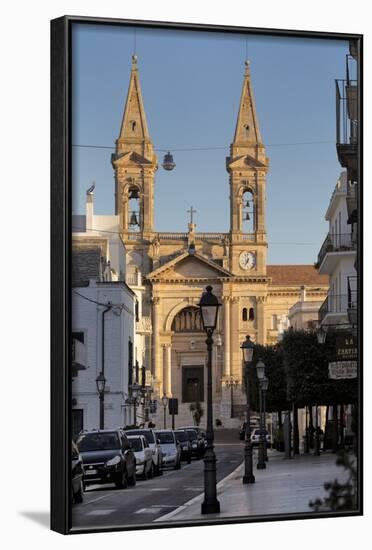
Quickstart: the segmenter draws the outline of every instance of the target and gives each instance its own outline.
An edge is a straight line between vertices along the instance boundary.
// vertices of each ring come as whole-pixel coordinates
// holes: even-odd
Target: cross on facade
[[[197,212],[197,211],[193,209],[193,207],[192,205],[188,211],[187,209],[187,213],[190,213],[190,223],[193,224],[193,214]]]

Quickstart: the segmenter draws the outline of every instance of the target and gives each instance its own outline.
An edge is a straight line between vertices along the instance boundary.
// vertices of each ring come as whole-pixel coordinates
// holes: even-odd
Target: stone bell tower
[[[252,89],[249,61],[246,61],[244,78],[234,139],[230,147],[230,155],[226,160],[226,165],[230,178],[230,237],[231,241],[230,264],[230,270],[235,274],[245,274],[266,275],[266,252],[267,248],[265,222],[265,195],[266,179],[269,163],[261,137]]]
[[[157,169],[157,159],[148,130],[137,66],[137,56],[133,55],[131,73],[127,97],[119,135],[116,141],[116,150],[111,159],[115,174],[115,212],[120,215],[121,229],[124,235],[134,231],[141,232],[143,237],[147,234],[151,234],[154,228],[154,176]]]

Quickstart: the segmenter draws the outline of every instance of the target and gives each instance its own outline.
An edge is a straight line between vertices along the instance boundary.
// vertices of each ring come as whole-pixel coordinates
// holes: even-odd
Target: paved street
[[[191,464],[182,463],[182,470],[165,470],[163,475],[146,481],[138,480],[135,487],[122,490],[115,489],[114,485],[92,486],[87,489],[83,504],[74,505],[72,516],[73,526],[81,528],[88,527],[99,527],[148,524],[167,513],[175,510],[203,491],[204,478],[203,474],[204,460],[193,460]],[[243,457],[243,444],[237,440],[236,430],[230,437],[223,434],[217,434],[216,453],[218,461],[218,482],[224,478],[236,469]]]
[[[313,512],[309,505],[309,501],[324,497],[326,493],[323,486],[325,482],[333,481],[336,477],[339,481],[345,481],[347,476],[344,469],[336,466],[336,454],[329,453],[316,457],[312,455],[302,455],[292,459],[285,459],[283,454],[272,450],[269,454],[269,461],[265,470],[253,469],[256,480],[255,484],[249,485],[242,485],[242,477],[244,468],[243,463],[229,476],[219,483],[218,490],[218,497],[222,511],[218,514],[210,514],[209,519],[248,516],[264,516],[268,514],[284,514]],[[183,522],[201,520],[200,507],[203,495],[199,495],[182,507],[161,517],[157,521],[162,522],[179,521]],[[255,454],[255,466],[257,461]]]

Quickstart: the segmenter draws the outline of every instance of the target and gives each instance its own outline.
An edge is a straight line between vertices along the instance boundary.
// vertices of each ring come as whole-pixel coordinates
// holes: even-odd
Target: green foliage
[[[328,379],[328,363],[335,359],[335,335],[329,332],[325,344],[319,344],[315,332],[289,331],[284,334],[282,342],[284,367],[286,372],[287,388],[287,396],[289,400],[294,402],[300,407],[313,404],[324,405],[353,403],[357,401],[357,379],[339,380]]]
[[[323,499],[318,498],[314,501],[309,501],[309,506],[316,511],[349,511],[357,509],[357,465],[355,456],[343,451],[338,454],[338,457],[336,463],[339,466],[343,466],[346,471],[348,476],[345,482],[341,483],[336,479],[332,482],[324,483],[324,489],[329,493],[327,497]]]
[[[200,425],[201,419],[204,414],[204,410],[200,402],[190,403],[189,410],[191,411],[195,425],[198,426]]]

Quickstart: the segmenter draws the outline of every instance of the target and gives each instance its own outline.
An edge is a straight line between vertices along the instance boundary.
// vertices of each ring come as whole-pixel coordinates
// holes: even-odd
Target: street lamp
[[[266,462],[268,461],[267,446],[266,431],[267,433],[266,426],[266,393],[268,389],[269,383],[269,379],[265,376],[261,383],[262,384],[263,398],[263,421],[264,433],[264,458]]]
[[[134,414],[133,423],[136,428],[137,424],[137,405],[138,401],[137,401],[141,391],[141,387],[139,384],[135,383],[133,384],[132,384],[130,388],[131,390],[131,401],[133,405],[133,410]]]
[[[244,341],[241,346],[245,368],[246,400],[247,400],[246,409],[245,443],[244,454],[245,469],[243,479],[243,484],[253,483],[255,482],[255,478],[253,474],[252,447],[251,438],[250,415],[249,381],[249,369],[253,358],[254,344],[250,341],[250,337],[248,334],[245,341]]]
[[[217,499],[216,474],[216,457],[214,451],[213,413],[212,402],[212,352],[213,340],[212,336],[217,324],[218,312],[220,305],[217,298],[212,292],[213,288],[207,285],[206,290],[202,295],[199,304],[203,328],[207,335],[206,341],[208,354],[207,373],[207,426],[206,437],[207,443],[204,458],[204,500],[201,506],[201,514],[220,513],[220,504]]]
[[[104,375],[101,371],[100,373],[96,379],[96,385],[99,396],[100,404],[100,429],[104,429],[104,395],[106,380]]]
[[[166,408],[168,404],[168,398],[165,393],[162,398],[162,402],[164,414],[164,429],[166,429]]]
[[[260,359],[256,366],[256,370],[259,383],[259,398],[260,420],[260,431],[258,453],[258,458],[257,469],[264,469],[266,468],[264,452],[264,438],[263,415],[263,405],[262,401],[263,389],[263,385],[265,378],[265,365]]]
[[[320,326],[317,330],[316,332],[317,338],[319,344],[324,344],[326,340],[326,337],[327,333],[323,326]]]

